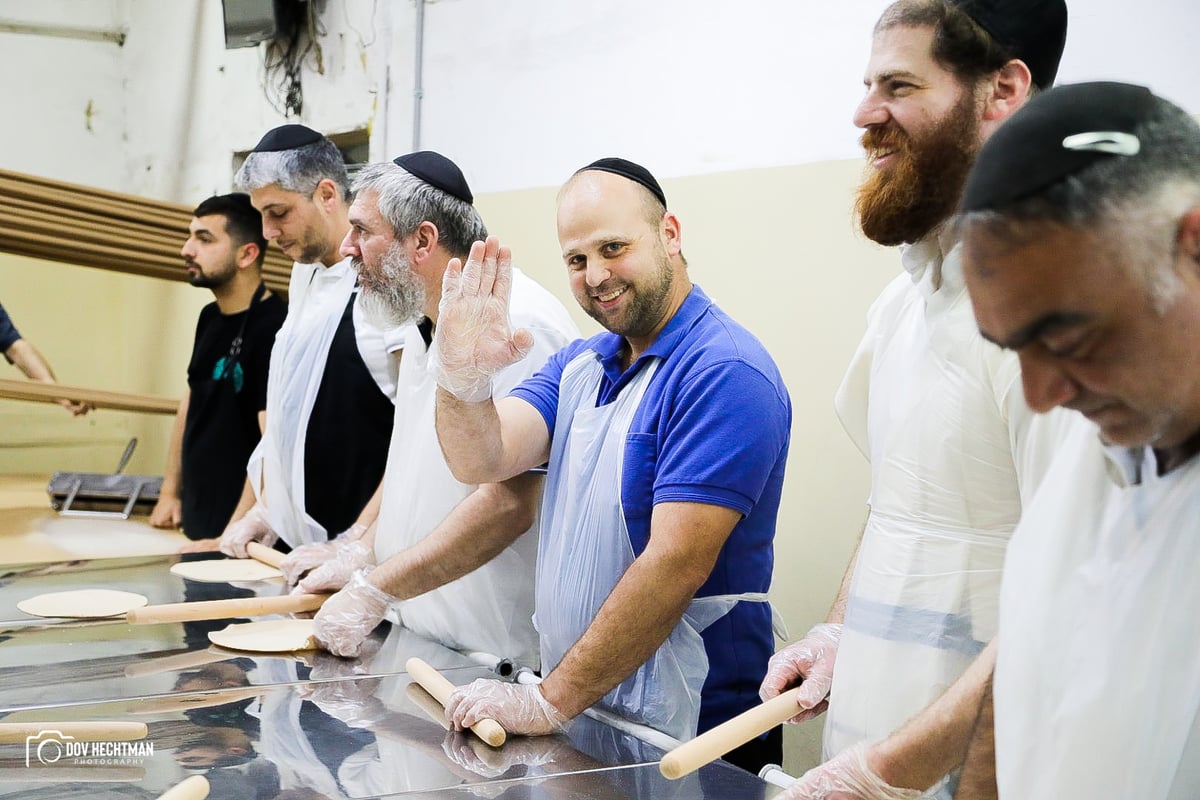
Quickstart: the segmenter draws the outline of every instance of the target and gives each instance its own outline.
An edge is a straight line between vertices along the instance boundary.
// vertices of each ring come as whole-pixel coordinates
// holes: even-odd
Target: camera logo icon
[[[75,737],[65,734],[57,730],[42,730],[38,734],[26,736],[26,766],[29,767],[33,764],[52,765],[59,761],[66,753],[69,746],[65,743],[74,741]]]

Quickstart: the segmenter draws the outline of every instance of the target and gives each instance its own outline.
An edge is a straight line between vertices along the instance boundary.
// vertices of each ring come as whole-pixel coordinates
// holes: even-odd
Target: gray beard
[[[378,283],[360,277],[360,305],[366,320],[377,327],[387,328],[396,327],[412,322],[419,318],[425,302],[424,286],[412,271],[401,249],[396,246],[384,256],[380,269],[382,281]],[[364,272],[356,266],[361,277]]]

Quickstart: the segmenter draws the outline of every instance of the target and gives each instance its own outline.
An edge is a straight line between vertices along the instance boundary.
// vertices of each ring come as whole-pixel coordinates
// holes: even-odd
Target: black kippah
[[[969,16],[1015,57],[1025,62],[1029,68],[1034,82],[1039,88],[1048,88],[1053,85],[1065,43],[1067,24],[1067,9],[1064,0],[950,0],[953,4]]]
[[[654,177],[646,168],[625,159],[609,157],[600,159],[578,170],[575,174],[587,171],[604,171],[624,177],[641,185],[651,192],[665,208],[666,204],[665,194],[660,185]]]
[[[1135,156],[1142,147],[1134,131],[1149,117],[1155,107],[1155,97],[1144,87],[1112,82],[1094,82],[1062,86],[1037,95],[998,128],[982,147],[966,183],[961,211],[966,212],[995,209],[1038,192],[1102,159]]]
[[[460,168],[448,158],[434,151],[418,151],[395,158],[394,163],[429,184],[469,204],[473,204],[473,195]]]
[[[275,128],[267,132],[253,149],[252,152],[272,152],[289,150],[315,143],[324,138],[320,133],[300,124],[287,124]]]

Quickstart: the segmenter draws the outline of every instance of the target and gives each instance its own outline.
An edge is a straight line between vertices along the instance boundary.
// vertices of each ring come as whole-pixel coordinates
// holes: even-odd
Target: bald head
[[[640,209],[641,215],[649,225],[658,225],[666,213],[666,207],[648,188],[623,176],[606,171],[585,169],[571,177],[560,190],[558,196],[559,215],[561,219],[563,205],[568,196],[578,192],[578,196],[574,201],[586,201],[589,197],[592,202],[619,202]]]
[[[628,338],[635,353],[649,344],[674,313],[691,288],[682,254],[679,222],[643,185],[612,172],[585,169],[571,177],[559,192],[557,221],[559,238],[575,297],[583,309],[607,329]]]

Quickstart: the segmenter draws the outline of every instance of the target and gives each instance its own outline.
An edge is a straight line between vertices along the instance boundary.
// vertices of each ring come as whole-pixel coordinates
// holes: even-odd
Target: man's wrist
[[[556,672],[551,672],[541,683],[538,687],[545,701],[555,709],[565,720],[573,719],[587,707],[576,707],[577,702],[573,699],[579,697],[578,693],[573,691],[566,681],[558,678]]]

